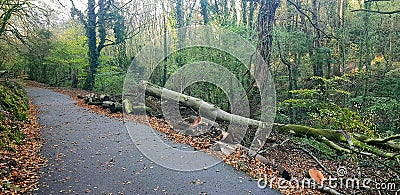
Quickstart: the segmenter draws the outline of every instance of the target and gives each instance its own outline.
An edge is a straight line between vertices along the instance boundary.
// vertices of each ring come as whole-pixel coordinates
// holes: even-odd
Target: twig
[[[311,157],[312,157],[314,161],[316,161],[319,166],[327,173],[332,176],[335,176],[319,161],[311,152],[304,148],[299,147],[296,149],[299,149],[303,151]]]
[[[274,144],[270,147],[267,149],[257,151],[257,154],[266,153],[267,151],[272,149],[273,148],[278,147],[276,146],[281,146],[287,142],[292,140],[288,139],[287,139],[278,144]]]
[[[388,168],[389,169],[393,171],[399,175],[400,175],[400,171],[399,171],[395,169],[389,165],[388,165],[384,162],[378,158],[374,157],[376,156],[371,155],[367,155],[364,153],[358,150],[352,150],[355,152],[359,154],[367,156],[371,158],[375,161],[376,161],[381,164]]]

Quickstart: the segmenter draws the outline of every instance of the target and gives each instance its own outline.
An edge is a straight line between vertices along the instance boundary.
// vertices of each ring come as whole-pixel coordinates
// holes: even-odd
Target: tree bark
[[[276,11],[280,4],[280,0],[261,0],[260,3],[260,9],[258,17],[258,42],[257,49],[260,54],[263,58],[266,64],[270,66],[270,61],[272,52],[273,32]]]
[[[311,55],[318,55],[315,53],[319,51],[315,51],[321,47],[321,32],[316,28],[319,28],[319,0],[312,0],[312,10],[313,14],[312,17],[312,21],[315,27],[316,27],[314,30],[315,35],[313,49],[311,52]],[[323,68],[322,63],[318,62],[314,62],[313,65],[313,74],[314,76],[323,77]]]
[[[88,19],[86,29],[86,35],[88,39],[89,55],[89,68],[87,73],[88,73],[84,87],[85,90],[92,90],[94,86],[95,80],[95,74],[96,74],[99,63],[98,58],[99,60],[99,53],[97,49],[97,44],[96,40],[97,38],[96,25],[97,27],[96,20],[96,15],[95,10],[96,4],[95,0],[88,0],[88,8],[87,17]]]
[[[175,8],[176,16],[176,28],[178,31],[178,43],[179,47],[182,47],[184,43],[185,34],[184,29],[181,28],[184,26],[184,18],[182,7],[182,0],[177,0],[177,3]]]
[[[201,113],[205,115],[204,117],[209,118],[216,118],[220,120],[227,121],[233,121],[237,123],[245,124],[258,127],[263,129],[267,124],[256,120],[243,117],[226,112],[200,99],[193,97],[180,93],[153,85],[149,82],[143,81],[142,83],[146,90],[146,92],[153,96],[160,98],[162,94],[162,96],[171,100],[176,101],[184,105],[192,108],[196,110],[202,109]]]
[[[201,7],[201,13],[203,17],[203,21],[204,25],[207,25],[208,23],[208,13],[207,9],[208,1],[206,0],[202,0],[200,1]]]
[[[180,93],[165,88],[161,88],[143,80],[141,86],[145,89],[147,94],[158,98],[162,97],[179,103],[196,110],[200,110],[204,118],[215,119],[233,123],[256,127],[262,129],[272,125],[272,127],[282,133],[288,133],[297,136],[308,136],[313,137],[325,143],[332,148],[341,152],[349,153],[358,152],[364,150],[370,152],[365,154],[372,154],[386,158],[400,158],[400,155],[392,152],[383,150],[365,142],[376,143],[390,143],[395,148],[400,146],[399,142],[392,141],[399,138],[399,135],[394,136],[382,139],[371,139],[365,138],[356,139],[350,134],[342,130],[318,129],[310,127],[298,125],[288,124],[269,123],[255,120],[226,112],[203,100]],[[349,144],[345,147],[341,146],[334,142]],[[126,98],[125,104],[131,104]]]
[[[242,23],[243,25],[247,25],[247,2],[246,0],[242,0]]]
[[[249,29],[253,29],[254,25],[253,24],[254,13],[256,8],[256,3],[253,1],[250,2],[249,10],[248,25]]]

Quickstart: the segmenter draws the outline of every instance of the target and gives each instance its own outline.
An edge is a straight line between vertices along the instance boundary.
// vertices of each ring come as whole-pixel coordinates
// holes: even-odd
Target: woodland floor
[[[290,182],[285,180],[280,181],[276,178],[294,179],[300,182],[309,177],[307,174],[309,169],[319,169],[327,179],[329,175],[309,154],[313,156],[332,173],[332,178],[336,179],[330,186],[336,190],[345,194],[395,194],[400,188],[398,175],[392,170],[379,163],[383,159],[366,157],[355,154],[351,155],[339,154],[320,143],[314,140],[306,138],[295,138],[272,131],[263,155],[270,163],[266,165],[247,156],[244,151],[239,150],[226,157],[222,157],[225,162],[255,178],[266,175],[268,184],[282,193],[287,194],[317,194],[321,192],[311,187],[297,187],[294,181]],[[147,117],[153,128],[164,133],[170,141],[187,144],[195,148],[211,153],[208,149],[209,145],[218,140],[219,136],[186,137],[173,131],[170,125],[164,119],[145,116],[130,116],[130,120],[138,122],[145,121],[142,117]],[[28,86],[46,88],[69,96],[74,100],[76,105],[89,109],[93,112],[104,115],[108,118],[118,118],[113,120],[120,121],[123,117],[122,113],[116,113],[112,114],[98,106],[84,104],[83,100],[77,98],[77,94],[84,95],[90,92],[73,89],[50,88],[36,82],[27,82]],[[205,187],[212,182],[199,178],[195,175],[205,176],[211,172],[215,175],[216,170],[227,166],[219,164],[211,170],[196,172],[190,176],[196,185],[203,186],[191,192],[200,193],[218,193],[227,192],[232,193],[232,191],[224,191],[221,187],[213,190],[212,186]],[[261,190],[257,187],[257,183],[254,179],[243,184],[246,179],[235,174],[234,178],[220,178],[224,180],[230,180],[228,185],[246,186],[242,190],[251,188],[251,192],[255,194],[272,192],[267,189]],[[175,188],[171,190],[161,185],[148,186],[138,191],[143,192],[147,190],[160,193],[173,193],[186,192],[183,187],[179,189]],[[115,165],[115,156],[98,160],[97,167],[105,170],[109,169]],[[55,154],[57,158],[50,161],[59,165],[67,162],[68,155],[61,153],[46,154],[45,158],[53,158]],[[57,183],[63,183],[72,179],[72,175],[64,174],[65,178],[56,181],[57,175],[48,177],[49,173],[46,173],[41,181]],[[65,188],[52,192],[54,193],[63,192],[78,193],[73,185],[62,184]],[[88,184],[79,190],[86,192],[106,192],[97,190],[94,185]],[[167,179],[184,177],[180,171]],[[155,166],[149,161],[138,156],[143,162],[148,166]],[[44,147],[60,147],[61,143],[49,146],[45,143]],[[148,179],[158,182],[156,176],[152,175]],[[378,189],[378,185],[385,186],[392,189]],[[112,136],[118,132],[104,132]],[[358,181],[361,183],[350,186],[353,181]],[[125,183],[120,189],[128,189]],[[86,136],[87,131],[81,131],[82,135]],[[42,187],[43,192],[51,192]],[[73,184],[78,185],[79,181],[75,180]],[[61,171],[65,171],[62,167],[58,167]],[[125,132],[125,138],[130,138]],[[126,145],[130,140],[124,140]],[[74,167],[80,167],[78,162]],[[124,133],[119,129],[119,134]],[[186,179],[186,184],[191,182]],[[114,187],[114,192],[119,188]],[[85,124],[86,128],[91,124]],[[152,174],[157,174],[153,170]],[[50,169],[46,167],[45,171]],[[365,187],[362,187],[364,181]],[[128,150],[136,150],[131,148]]]

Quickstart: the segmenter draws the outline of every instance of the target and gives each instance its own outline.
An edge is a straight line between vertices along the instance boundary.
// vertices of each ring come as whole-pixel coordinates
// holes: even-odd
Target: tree
[[[69,25],[62,33],[54,35],[54,39],[52,41],[52,47],[49,54],[45,58],[45,63],[52,68],[48,70],[49,80],[47,83],[53,86],[65,86],[67,85],[77,89],[79,83],[78,80],[78,76],[83,72],[84,68],[88,66],[87,55],[88,51],[87,47],[83,47],[86,42],[86,37],[84,34],[82,26],[73,21],[65,25]]]
[[[113,45],[117,45],[123,42],[126,38],[124,24],[124,19],[121,15],[120,11],[117,4],[112,0],[99,0],[96,4],[96,0],[88,0],[86,18],[81,11],[77,9],[73,1],[71,0],[73,7],[71,11],[72,15],[77,16],[82,24],[83,24],[86,32],[87,42],[89,50],[88,54],[89,56],[89,68],[87,71],[87,77],[85,82],[84,89],[88,90],[92,90],[95,84],[95,78],[99,64],[99,60],[100,54],[103,48]],[[113,40],[106,34],[111,30],[113,30],[114,39]]]
[[[242,0],[242,21],[243,25],[247,25],[247,4],[246,0]]]
[[[15,16],[21,14],[25,11],[26,8],[28,4],[29,3],[25,0],[21,1],[20,0],[16,1],[8,0],[3,0],[5,1],[0,1],[0,38],[5,32],[10,32],[14,34],[18,37],[19,37],[20,33],[19,32],[11,22],[14,15]]]
[[[201,14],[203,17],[203,21],[204,25],[207,25],[209,21],[209,18],[207,9],[208,5],[208,1],[206,0],[200,0],[201,8]]]
[[[184,29],[182,29],[184,26],[184,13],[182,7],[182,0],[177,0],[176,7],[175,6],[176,20],[176,28],[178,32],[178,43],[179,47],[183,46],[184,42],[185,34]]]
[[[254,25],[253,22],[254,14],[257,4],[253,1],[251,1],[250,4],[249,9],[248,24],[249,29],[253,29]]]
[[[319,54],[320,53],[318,49],[320,48],[322,43],[321,44],[322,39],[321,32],[317,29],[319,29],[319,13],[320,5],[319,0],[312,0],[312,21],[311,21],[314,25],[315,26],[314,31],[314,41],[313,48],[311,51],[310,55],[315,57],[314,58],[314,59],[318,59],[319,57],[318,53]],[[316,76],[323,77],[323,68],[322,63],[318,62],[320,61],[318,60],[314,60],[313,65],[313,75]]]
[[[28,68],[29,79],[38,81],[44,83],[48,83],[49,79],[48,74],[49,67],[47,63],[45,63],[45,59],[48,55],[53,46],[52,44],[53,34],[49,30],[45,29],[37,29],[34,36],[31,36],[25,40],[27,40],[25,45],[26,49],[22,53],[21,51],[22,56],[25,60]]]
[[[29,62],[25,62],[23,57],[26,50],[32,50],[33,43],[29,42],[33,40],[35,41],[41,38],[49,23],[49,20],[52,16],[52,9],[42,2],[23,0],[0,0],[0,59],[0,69],[8,69],[15,75],[24,74],[25,69]],[[35,61],[39,59],[31,59]]]
[[[272,48],[273,38],[273,34],[275,18],[276,11],[280,4],[280,0],[260,0],[260,8],[258,16],[258,40],[257,49],[267,65],[270,65],[271,61]]]

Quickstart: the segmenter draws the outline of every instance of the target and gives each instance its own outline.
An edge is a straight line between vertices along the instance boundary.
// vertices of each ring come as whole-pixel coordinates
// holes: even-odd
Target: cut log
[[[118,103],[119,102],[107,101],[103,101],[102,104],[103,109],[109,109],[111,113],[122,112],[122,104]]]
[[[165,88],[161,88],[157,86],[153,85],[146,81],[142,81],[146,90],[146,92],[155,97],[161,98],[161,94],[165,98],[175,101],[177,101],[182,104],[186,106],[190,107],[196,110],[199,110],[201,106],[201,108],[205,117],[213,119],[214,118],[224,121],[228,121],[246,125],[255,126],[259,128],[264,128],[268,125],[272,125],[267,123],[248,118],[233,114],[231,114],[218,108],[213,105],[202,100],[198,98],[193,97],[180,93]]]
[[[86,103],[89,105],[101,105],[104,103],[100,101],[90,101]]]
[[[122,104],[117,102],[116,102],[109,107],[111,113],[121,112],[123,111]]]
[[[100,102],[100,99],[93,93],[91,93],[89,94],[85,96],[84,96],[83,100],[84,98],[85,103],[94,102]],[[97,105],[96,103],[95,105]]]
[[[122,107],[124,110],[126,114],[144,115],[147,114],[151,115],[151,108],[150,108],[146,106],[133,106],[132,102],[130,100],[126,99],[125,98],[122,102]]]
[[[128,114],[132,114],[133,112],[132,108],[133,106],[130,100],[126,99],[125,98],[122,102],[122,106],[125,113]]]
[[[109,108],[115,105],[115,102],[111,101],[102,101],[102,107],[105,108]]]
[[[325,143],[332,148],[339,151],[349,153],[357,152],[364,153],[363,151],[367,151],[378,156],[386,158],[400,158],[400,155],[391,152],[387,152],[365,142],[353,138],[353,135],[341,130],[319,129],[300,125],[271,123],[263,122],[233,114],[231,114],[220,109],[211,104],[200,99],[154,85],[146,81],[142,81],[142,87],[146,90],[146,94],[159,98],[163,97],[171,100],[176,101],[185,106],[190,107],[196,110],[202,109],[201,112],[204,117],[211,119],[216,119],[233,123],[257,127],[262,129],[267,126],[271,125],[280,132],[291,133],[297,136],[308,136],[313,137]],[[378,143],[382,144],[382,142],[387,144],[388,142],[393,143],[393,140],[399,137],[396,135],[385,139],[379,140],[364,139],[364,141],[368,140],[368,142],[376,144]],[[348,148],[340,146],[334,142],[344,143],[348,145]],[[131,106],[127,107],[130,112],[129,113],[133,112]],[[132,105],[129,101],[126,105]]]
[[[111,100],[110,96],[102,94],[101,96],[100,94],[100,98],[99,96],[100,101],[110,101]]]

